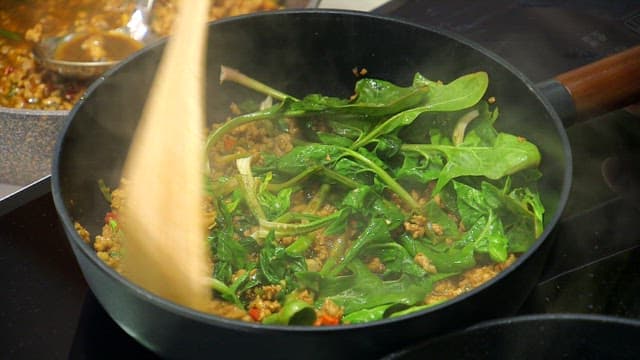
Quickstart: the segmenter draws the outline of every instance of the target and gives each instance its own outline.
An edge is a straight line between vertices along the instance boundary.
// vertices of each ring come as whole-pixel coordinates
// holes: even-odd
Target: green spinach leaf
[[[371,308],[387,304],[398,304],[413,305],[422,301],[431,290],[433,283],[429,277],[422,277],[418,278],[405,275],[396,280],[384,281],[370,271],[360,260],[356,259],[350,263],[349,269],[353,274],[334,278],[325,279],[325,283],[339,281],[343,283],[341,287],[329,286],[321,287],[319,295],[320,299],[328,298],[343,308],[346,315],[359,310]],[[351,278],[347,287],[344,280],[339,278]],[[341,290],[336,292],[337,288]]]
[[[377,137],[390,133],[401,127],[409,125],[420,115],[426,112],[449,111],[454,111],[467,108],[476,104],[483,96],[488,86],[488,77],[486,73],[481,72],[471,74],[462,76],[446,85],[441,85],[437,84],[431,87],[424,105],[412,108],[398,113],[374,128],[374,129],[353,144],[352,148],[357,148],[367,144]]]
[[[442,153],[447,160],[438,179],[434,192],[438,192],[452,179],[463,176],[482,176],[492,179],[498,179],[525,169],[538,166],[541,158],[538,148],[533,144],[520,137],[505,133],[499,133],[493,146],[451,146],[427,144],[406,144],[401,147],[406,151],[414,151],[422,154],[427,158],[433,151]]]
[[[389,316],[389,314],[393,313],[402,309],[406,309],[408,306],[401,304],[384,304],[376,307],[363,309],[355,311],[343,317],[342,321],[346,324],[354,324],[365,323],[373,321],[380,320]]]
[[[274,325],[313,325],[316,319],[316,313],[313,307],[309,304],[301,300],[293,299],[287,299],[279,312],[270,315],[264,318],[262,322],[263,324]]]
[[[391,238],[388,226],[384,219],[374,218],[369,223],[346,251],[339,262],[333,268],[322,268],[322,275],[335,276],[341,273],[360,253],[363,248],[372,243],[381,243],[391,241]]]
[[[269,171],[265,177],[263,182],[261,184],[257,196],[259,202],[268,220],[273,220],[288,212],[291,204],[291,196],[293,192],[293,188],[286,188],[282,189],[276,194],[272,194],[267,188],[272,179],[272,175]]]
[[[293,255],[287,252],[285,247],[276,245],[275,234],[272,230],[264,240],[264,245],[259,254],[258,265],[258,275],[267,284],[285,284],[285,293],[295,289],[295,273],[299,272],[303,272],[307,270],[305,259],[299,255]]]
[[[232,274],[237,270],[245,268],[247,261],[248,252],[235,238],[235,229],[231,212],[229,212],[227,206],[221,201],[217,201],[217,208],[218,216],[216,220],[217,225],[210,233],[208,240],[214,259],[214,278],[226,283],[230,282]]]
[[[414,257],[406,249],[396,242],[388,242],[390,243],[376,244],[371,245],[363,251],[363,258],[378,258],[384,266],[384,272],[381,274],[384,279],[392,279],[399,278],[402,274],[406,274],[417,277],[427,276],[426,272],[414,261]]]
[[[451,246],[444,243],[435,244],[414,239],[406,233],[400,237],[400,242],[405,249],[414,257],[419,254],[425,255],[435,267],[439,274],[455,274],[471,268],[476,265],[474,254],[474,246],[464,245],[461,247]]]

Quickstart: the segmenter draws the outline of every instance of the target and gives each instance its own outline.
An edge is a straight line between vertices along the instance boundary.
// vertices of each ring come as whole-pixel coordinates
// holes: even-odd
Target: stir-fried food
[[[404,87],[380,79],[362,78],[356,82],[354,95],[347,99],[313,94],[298,98],[272,88],[234,70],[223,67],[222,78],[265,94],[267,99],[250,110],[250,104],[232,105],[235,116],[213,126],[207,140],[209,162],[206,186],[208,198],[203,208],[209,219],[208,245],[211,256],[212,314],[268,324],[327,325],[364,323],[411,313],[441,303],[485,283],[515,261],[518,255],[526,251],[542,232],[544,209],[536,189],[541,158],[537,146],[522,137],[500,131],[494,126],[499,116],[496,102],[485,97],[489,79],[485,72],[466,74],[446,84],[416,74],[411,85]],[[117,212],[126,197],[120,189],[112,192],[102,184],[103,193],[111,199],[112,211],[105,219],[104,231],[93,243],[99,257],[118,269],[126,234],[119,230]]]
[[[2,0],[0,6],[0,106],[24,109],[57,110],[68,110],[79,100],[89,84],[88,80],[75,80],[59,76],[38,66],[32,53],[33,46],[44,38],[69,34],[73,32],[84,33],[99,33],[124,26],[134,10],[135,2],[130,0]],[[274,10],[282,7],[283,2],[276,0],[213,0],[209,16],[210,20],[258,11]],[[169,35],[176,12],[177,0],[157,0],[153,8],[151,28],[159,36]],[[93,56],[93,60],[101,56]]]

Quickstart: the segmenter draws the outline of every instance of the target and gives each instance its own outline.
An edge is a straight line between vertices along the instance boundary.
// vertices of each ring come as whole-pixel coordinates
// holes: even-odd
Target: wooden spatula
[[[179,3],[178,15],[173,26],[173,34],[166,47],[144,108],[141,120],[135,134],[124,169],[126,203],[122,212],[122,225],[126,239],[123,245],[123,262],[125,275],[134,282],[152,292],[177,303],[201,310],[208,298],[206,240],[203,205],[203,172],[205,161],[203,142],[204,120],[205,58],[207,21],[209,8],[209,0],[184,0]]]

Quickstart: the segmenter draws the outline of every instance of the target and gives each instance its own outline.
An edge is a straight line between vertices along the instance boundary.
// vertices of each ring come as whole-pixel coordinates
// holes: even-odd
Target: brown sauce
[[[125,58],[143,47],[143,44],[127,36],[127,35],[114,32],[96,32],[76,36],[69,41],[61,43],[54,55],[54,59],[59,60],[85,62],[108,61],[117,61]]]

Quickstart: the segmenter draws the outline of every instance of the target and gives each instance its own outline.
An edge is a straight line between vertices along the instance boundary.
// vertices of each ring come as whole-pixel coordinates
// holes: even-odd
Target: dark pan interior
[[[495,96],[500,106],[499,128],[528,138],[539,146],[543,157],[542,168],[543,174],[542,195],[547,211],[545,220],[549,229],[555,224],[568,194],[571,170],[568,144],[559,120],[555,114],[537,94],[530,83],[508,65],[466,41],[426,28],[370,15],[339,12],[282,11],[265,15],[254,15],[215,22],[210,26],[207,68],[207,113],[210,120],[226,118],[230,102],[249,98],[259,99],[263,97],[231,84],[218,85],[219,65],[225,64],[295,96],[316,92],[345,97],[351,95],[355,79],[352,68],[366,68],[369,76],[408,85],[415,72],[447,82],[463,74],[479,70],[488,71],[490,78],[489,95]],[[109,186],[117,185],[130,140],[138,119],[163,48],[161,44],[146,50],[122,64],[94,84],[83,101],[74,108],[58,143],[52,178],[54,200],[73,245],[78,248],[85,258],[79,261],[92,264],[90,271],[106,268],[89,247],[73,231],[73,221],[79,221],[95,235],[100,231],[108,206],[98,190],[97,179],[104,179]],[[346,339],[331,335],[326,338],[363,344],[351,349],[355,353],[380,354],[389,344],[396,345],[424,336],[418,332],[400,339],[385,336],[396,325],[386,328],[362,343],[362,333],[354,331],[354,338]],[[535,282],[524,286],[520,277],[513,303],[530,290]],[[333,355],[342,347],[338,345],[334,348],[328,347],[318,354]],[[505,309],[485,309],[482,316],[496,315]],[[299,346],[316,343],[318,337],[308,336]],[[416,314],[411,325],[417,328],[423,327]],[[140,335],[141,340],[153,347],[155,342]],[[119,277],[113,272],[107,278],[112,280]],[[381,348],[371,347],[379,339]],[[102,276],[112,271],[97,270]],[[175,89],[175,96],[181,96],[180,89]],[[540,239],[548,237],[548,229]],[[446,326],[455,327],[454,320]],[[237,341],[231,337],[224,341]]]

